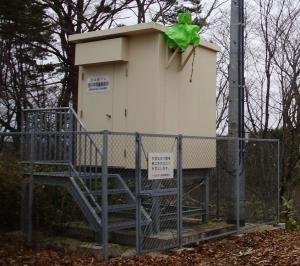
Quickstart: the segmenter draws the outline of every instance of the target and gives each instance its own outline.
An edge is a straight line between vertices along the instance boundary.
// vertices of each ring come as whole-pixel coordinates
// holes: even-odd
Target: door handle
[[[109,119],[111,119],[111,115],[110,114],[106,114],[106,117]]]

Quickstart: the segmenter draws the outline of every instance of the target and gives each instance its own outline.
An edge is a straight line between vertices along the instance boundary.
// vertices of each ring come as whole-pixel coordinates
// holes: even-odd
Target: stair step
[[[110,195],[123,194],[127,194],[128,192],[128,190],[126,189],[108,189],[108,194]],[[93,195],[93,196],[97,196],[102,195],[102,190],[97,190],[95,191],[88,192],[84,192],[85,194],[89,194],[89,193]]]
[[[108,207],[108,211],[111,212],[117,212],[127,210],[134,210],[136,208],[136,204],[134,203],[132,204],[126,204],[112,205]]]
[[[100,173],[86,172],[81,171],[80,173],[79,171],[79,176],[84,180],[95,179],[97,178],[98,179],[102,178],[102,174]],[[108,174],[107,177],[110,178],[116,178],[118,177],[114,174]]]
[[[136,223],[134,220],[128,220],[130,221],[125,221],[121,222],[113,223],[109,225],[109,231],[112,231],[124,229],[131,228],[135,227]]]
[[[115,213],[117,212],[129,210],[134,210],[136,208],[136,204],[134,203],[128,203],[126,204],[122,204],[110,205],[108,208],[108,212],[112,212],[111,213],[115,212]],[[97,213],[101,212],[101,209],[100,211],[96,210]]]
[[[61,160],[60,161],[50,160],[44,160],[40,161],[34,161],[33,164],[38,165],[47,165],[64,166],[69,166],[70,164],[70,162],[69,161],[65,161]],[[29,161],[21,161],[21,164],[30,164],[33,162]]]
[[[87,173],[89,172],[83,173],[85,172],[81,172],[80,171],[79,176],[84,180],[100,179],[101,178],[101,174],[97,173],[99,174],[95,173]]]
[[[134,210],[136,208],[136,204],[134,203],[128,203],[130,204],[126,203],[128,204],[122,204],[110,205],[108,208],[108,212],[116,212],[128,210]]]

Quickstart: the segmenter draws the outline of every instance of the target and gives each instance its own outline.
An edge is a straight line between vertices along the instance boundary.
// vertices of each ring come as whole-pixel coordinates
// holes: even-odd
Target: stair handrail
[[[77,121],[84,130],[85,131],[86,131],[85,127],[83,123],[76,112],[72,106],[73,105],[69,105],[69,109],[76,119]]]
[[[120,174],[110,174],[108,175],[115,176],[116,176],[120,182],[123,186],[124,187],[127,189],[128,193],[132,200],[134,200],[136,202],[137,199],[132,192],[126,183],[122,178]],[[142,213],[145,217],[148,223],[150,223],[152,220],[150,216],[142,206],[141,211]]]
[[[73,161],[70,161],[70,165],[74,173],[88,194],[89,198],[93,201],[93,203],[100,212],[101,213],[102,213],[102,209],[100,205],[97,202],[97,201],[92,193],[90,189],[82,179],[81,174],[77,171],[72,162]],[[80,128],[79,132],[84,131],[82,132],[87,132],[87,131],[83,123],[79,117],[76,112],[70,104],[69,109],[72,115],[73,115],[77,123],[78,121]],[[85,136],[87,136],[90,142],[98,155],[100,156],[102,162],[103,158],[103,155],[101,151],[98,147],[97,145],[90,135],[90,134],[87,133]],[[95,165],[96,167],[98,166],[96,165]]]
[[[87,132],[87,130],[84,125],[83,123],[76,112],[70,104],[69,109],[74,117],[75,117],[76,121],[79,123],[80,127],[80,129],[83,129],[83,132]],[[103,157],[102,153],[95,142],[94,141],[91,137],[90,134],[87,134],[87,135],[89,139],[96,149],[97,153],[101,156],[101,158]],[[79,132],[81,132],[80,130]]]
[[[70,110],[74,116],[77,121],[79,122],[80,128],[81,128],[85,131],[83,132],[87,132],[87,131],[84,125],[76,112],[70,104]],[[129,194],[132,199],[135,199],[135,197],[119,174],[111,174],[116,176],[122,184],[128,191]],[[145,210],[146,209],[142,208],[142,214],[145,216],[146,220],[148,223],[152,221],[151,217],[149,215]],[[87,133],[88,137],[96,149],[100,154],[100,155],[102,159],[102,154],[100,150],[98,148],[96,144],[92,138],[91,138],[89,134],[88,135]]]
[[[70,161],[70,165],[69,165],[72,170],[72,171],[76,176],[76,178],[80,181],[81,185],[85,188],[84,189],[88,194],[88,195],[92,201],[93,203],[100,212],[102,211],[102,209],[98,203],[97,202],[95,198],[90,190],[86,185],[84,181],[82,179],[80,175],[72,163]]]

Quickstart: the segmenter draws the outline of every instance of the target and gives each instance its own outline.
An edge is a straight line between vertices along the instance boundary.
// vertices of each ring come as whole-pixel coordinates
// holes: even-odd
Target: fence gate
[[[181,245],[181,226],[182,222],[181,205],[181,180],[182,176],[179,162],[181,161],[181,137],[138,134],[136,144],[136,171],[137,215],[137,231],[136,241],[137,253],[158,250],[162,250]],[[144,208],[150,218],[148,222],[145,222],[141,214],[140,208]]]

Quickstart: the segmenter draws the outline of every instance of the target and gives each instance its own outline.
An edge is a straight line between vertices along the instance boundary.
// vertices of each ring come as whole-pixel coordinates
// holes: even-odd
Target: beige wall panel
[[[155,42],[153,33],[148,35],[134,36],[129,39],[129,51],[128,74],[128,91],[127,102],[128,106],[127,127],[125,131],[134,132],[143,132],[152,133],[156,132],[155,116],[157,103],[154,101],[156,92],[157,91],[155,79],[157,78],[155,68],[156,68],[155,59]]]
[[[216,140],[214,139],[192,139],[188,138],[183,140],[183,155],[182,153],[183,159],[183,170],[186,169],[213,168],[216,167]]]
[[[183,134],[189,135],[206,136],[210,137],[215,136],[215,118],[216,114],[215,91],[216,74],[215,66],[216,54],[207,49],[197,48],[194,63],[192,82],[189,81],[192,68],[192,58],[190,58],[183,70],[179,72],[180,86],[180,90],[179,94],[180,99],[180,127]]]
[[[193,71],[192,82],[189,81],[192,69],[192,56],[189,60],[179,75],[180,79],[180,90],[179,94],[180,102],[179,107],[180,119],[179,117],[181,131],[183,135],[201,136],[208,137],[215,137],[216,127],[215,123],[216,119],[216,105],[215,100],[216,72],[215,68],[216,60],[216,52],[200,47],[196,49],[194,65]],[[211,168],[216,166],[216,141],[207,139],[197,139],[190,148],[184,147],[184,152],[183,156],[190,159],[184,161],[183,168]]]
[[[179,107],[180,97],[179,99],[178,73],[179,55],[177,55],[172,63],[166,69],[167,47],[162,34],[160,34],[158,43],[159,47],[159,66],[158,64],[159,72],[159,89],[162,96],[160,100],[159,98],[159,103],[161,107],[160,119],[159,123],[160,133],[171,134],[180,134],[179,121]]]
[[[165,56],[167,52],[166,45],[163,39],[161,41],[161,61],[160,65],[161,71],[161,90],[164,90],[165,96],[162,105],[164,106],[162,128],[165,133],[178,134],[197,136],[215,137],[215,114],[216,110],[215,95],[216,69],[215,71],[216,54],[215,51],[209,50],[202,47],[197,48],[195,58],[192,83],[190,78],[192,67],[192,56],[183,69],[179,71],[181,56],[182,55],[178,54],[167,69]],[[183,156],[189,158],[184,161],[183,168],[208,168],[215,167],[216,161],[215,157],[216,149],[216,145],[215,140],[200,140],[196,139],[191,147],[184,147]],[[191,152],[192,156],[188,157]]]

